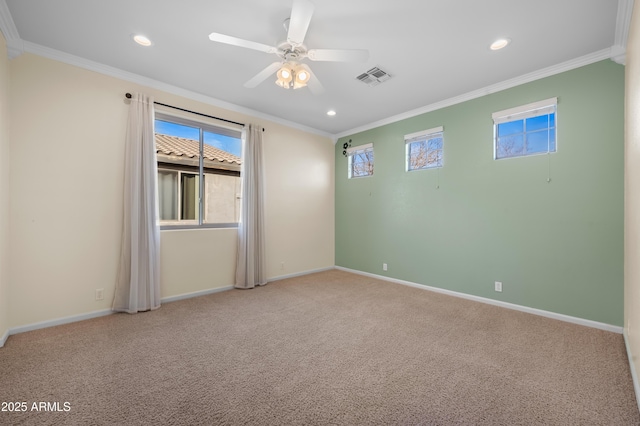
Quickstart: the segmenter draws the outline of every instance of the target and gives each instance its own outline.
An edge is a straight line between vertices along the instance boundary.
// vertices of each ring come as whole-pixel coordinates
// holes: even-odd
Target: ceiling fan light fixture
[[[309,82],[310,74],[302,65],[297,65],[294,69],[294,86],[293,84],[294,89],[303,88],[301,87],[306,87],[308,80]]]
[[[291,66],[287,63],[282,66],[277,72],[277,77],[276,84],[281,87],[287,89],[291,88],[291,83],[293,79],[293,71]]]
[[[292,88],[295,89],[305,87],[310,78],[310,72],[301,65],[294,62],[288,62],[283,64],[277,72],[277,79],[275,83],[279,86],[286,89]]]
[[[287,64],[285,64],[278,70],[277,74],[278,80],[281,80],[286,82],[290,82],[292,79],[292,71],[291,67]]]
[[[282,79],[286,81],[290,81],[291,79],[291,71],[285,68],[281,68],[279,72],[278,78]]]
[[[296,82],[301,83],[305,83],[307,82],[309,78],[309,74],[304,70],[303,70],[296,73]]]

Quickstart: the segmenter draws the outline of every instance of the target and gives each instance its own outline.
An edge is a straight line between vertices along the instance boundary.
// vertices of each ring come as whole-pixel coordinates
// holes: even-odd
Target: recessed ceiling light
[[[152,45],[152,43],[150,39],[143,35],[137,34],[138,35],[133,35],[133,40],[140,45],[143,46],[147,47]]]
[[[505,47],[509,44],[510,44],[511,40],[507,38],[502,38],[504,39],[499,39],[495,41],[490,45],[490,49],[493,50],[499,50]]]
[[[336,111],[334,110],[329,110],[328,112],[327,110],[327,115],[330,116],[334,116],[336,115]]]

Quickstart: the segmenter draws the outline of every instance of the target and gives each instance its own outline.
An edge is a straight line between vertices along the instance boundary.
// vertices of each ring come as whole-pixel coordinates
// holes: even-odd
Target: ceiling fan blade
[[[314,95],[318,95],[324,93],[325,90],[323,86],[319,81],[315,75],[311,70],[306,64],[299,65],[309,73],[310,77],[309,81],[307,82],[307,86]]]
[[[244,86],[248,88],[254,88],[265,80],[274,73],[282,66],[282,62],[274,62],[261,71],[251,79],[246,82]]]
[[[277,53],[277,48],[263,44],[234,37],[218,33],[212,33],[208,36],[211,41],[218,42],[241,47],[252,49],[260,51],[267,53]]]
[[[314,11],[314,6],[309,0],[294,0],[291,13],[287,38],[288,42],[295,46],[302,44],[306,35],[307,30]]]
[[[334,49],[310,49],[307,53],[308,58],[313,61],[325,61],[348,62],[366,62],[369,57],[369,52],[366,50],[356,50]]]

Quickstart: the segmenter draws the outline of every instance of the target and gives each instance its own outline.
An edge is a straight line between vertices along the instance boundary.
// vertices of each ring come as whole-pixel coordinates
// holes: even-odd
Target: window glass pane
[[[547,129],[549,126],[549,115],[543,115],[536,117],[528,118],[526,121],[526,131],[529,132],[543,129]]]
[[[442,158],[443,138],[441,134],[439,135],[431,135],[428,139],[409,143],[407,150],[408,159],[407,164],[407,170],[416,170],[434,167],[438,167],[442,166]]]
[[[178,192],[178,173],[174,171],[158,170],[158,182],[159,214],[160,220],[178,220],[177,213],[178,200],[177,196]]]
[[[425,167],[427,164],[427,150],[425,141],[418,141],[409,144],[409,170],[419,169]]]
[[[551,127],[555,127],[555,113],[551,113],[550,115],[549,113],[549,126]]]
[[[550,152],[556,152],[556,138],[555,129],[550,129],[549,132],[549,137],[550,143],[549,141]]]
[[[174,123],[169,122],[161,120],[155,120],[155,133],[176,136],[184,138],[191,139],[198,141],[199,139],[199,128],[187,126],[182,124]]]
[[[434,150],[428,152],[427,159],[427,166],[430,167],[436,167],[438,164],[438,152],[440,151]]]
[[[218,174],[220,173],[205,173],[205,188],[204,223],[236,223],[239,221],[241,196],[241,176]]]
[[[549,131],[546,129],[541,131],[531,132],[527,132],[526,137],[526,154],[537,153],[543,153],[549,151]]]
[[[242,142],[239,138],[212,132],[205,131],[203,135],[204,139],[204,164],[205,168],[204,193],[204,214],[203,223],[235,223],[239,221],[241,194],[241,180],[239,174],[241,168]],[[232,171],[237,173],[215,173],[215,168],[222,168],[227,171]]]
[[[503,123],[498,125],[498,134],[500,137],[524,132],[524,120],[517,120],[511,122]]]
[[[502,137],[498,139],[496,150],[496,158],[503,158],[521,155],[523,155],[524,151],[524,139],[522,134],[510,136]]]
[[[208,145],[226,152],[231,154],[239,158],[241,157],[242,146],[241,139],[233,137],[215,133],[204,131],[204,144]]]
[[[428,149],[431,150],[442,149],[443,142],[443,138],[441,137],[437,137],[439,138],[433,138],[428,141]]]
[[[426,145],[425,141],[418,141],[416,142],[410,143],[410,155],[414,156],[418,156],[421,153],[426,151]]]
[[[350,165],[351,177],[358,177],[369,176],[373,174],[373,150],[367,150],[365,151],[358,151],[350,156]]]
[[[198,199],[199,195],[198,176],[193,174],[181,173],[181,220],[198,220]]]

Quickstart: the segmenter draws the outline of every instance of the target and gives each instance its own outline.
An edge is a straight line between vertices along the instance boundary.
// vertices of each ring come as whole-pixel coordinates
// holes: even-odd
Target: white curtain
[[[124,217],[120,264],[112,310],[132,313],[160,308],[159,246],[160,242],[158,215],[157,188],[157,169],[154,130],[154,105],[153,98],[140,94],[133,94],[131,99],[125,144],[124,209]]]
[[[254,125],[249,125],[244,128],[242,136],[244,157],[242,164],[242,195],[240,219],[238,229],[238,247],[235,288],[249,289],[267,283],[266,276],[265,247],[264,208],[264,176],[262,140],[262,128]]]

